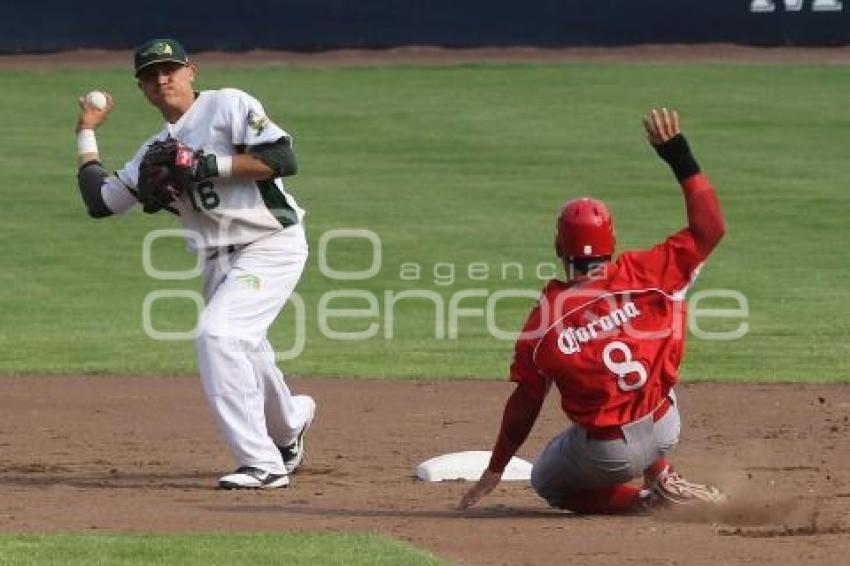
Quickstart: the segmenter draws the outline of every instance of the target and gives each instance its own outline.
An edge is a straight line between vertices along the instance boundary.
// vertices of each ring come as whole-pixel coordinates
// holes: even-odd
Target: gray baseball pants
[[[670,391],[671,406],[660,420],[654,421],[652,413],[622,427],[624,439],[598,440],[588,438],[586,429],[577,425],[571,425],[548,443],[534,463],[531,476],[531,483],[536,492],[552,506],[557,507],[565,495],[588,490],[608,487],[624,483],[641,476],[646,469],[674,448],[678,441],[681,423],[676,398]]]

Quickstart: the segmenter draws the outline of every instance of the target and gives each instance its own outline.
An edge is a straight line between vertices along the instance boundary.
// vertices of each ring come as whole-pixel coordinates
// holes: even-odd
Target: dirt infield
[[[524,483],[507,482],[477,508],[462,514],[452,509],[465,483],[429,484],[413,479],[415,464],[440,453],[489,448],[500,419],[500,407],[512,388],[509,383],[465,381],[417,382],[335,379],[293,379],[294,389],[314,395],[320,404],[317,420],[307,439],[308,457],[292,489],[259,493],[214,490],[217,475],[233,468],[205,406],[198,380],[190,377],[0,377],[0,531],[191,531],[364,530],[402,538],[452,560],[470,564],[763,564],[844,564],[850,543],[850,386],[698,384],[679,387],[684,419],[682,443],[673,460],[691,478],[716,482],[731,494],[732,504],[712,514],[670,513],[639,517],[584,517],[548,510]],[[530,458],[566,423],[552,398],[520,455]]]

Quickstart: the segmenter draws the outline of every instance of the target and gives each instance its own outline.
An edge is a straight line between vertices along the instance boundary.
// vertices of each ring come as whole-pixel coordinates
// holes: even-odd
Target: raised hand
[[[680,133],[679,120],[678,112],[664,108],[654,108],[643,118],[644,127],[647,134],[648,140],[653,146],[657,146],[666,142]]]

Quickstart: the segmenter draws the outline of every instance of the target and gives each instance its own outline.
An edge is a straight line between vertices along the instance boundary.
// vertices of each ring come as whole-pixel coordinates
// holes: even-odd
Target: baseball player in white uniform
[[[107,105],[101,110],[81,99],[78,126],[79,188],[90,215],[97,218],[128,212],[139,200],[139,170],[150,143],[172,139],[194,149],[192,188],[163,207],[180,216],[190,249],[206,258],[203,276],[206,305],[200,318],[196,343],[200,373],[207,402],[239,467],[218,481],[221,488],[267,489],[285,487],[304,456],[303,437],[315,417],[316,404],[310,396],[292,394],[276,364],[274,351],[267,338],[267,331],[294,290],[307,260],[307,247],[302,222],[304,212],[285,190],[281,178],[297,172],[290,135],[268,119],[261,104],[247,93],[231,88],[197,92],[192,88],[196,70],[180,43],[172,39],[155,39],[135,50],[135,72],[141,92],[166,120],[164,128],[146,141],[120,171],[110,175],[102,166],[94,132],[114,108],[112,97],[107,94]]]

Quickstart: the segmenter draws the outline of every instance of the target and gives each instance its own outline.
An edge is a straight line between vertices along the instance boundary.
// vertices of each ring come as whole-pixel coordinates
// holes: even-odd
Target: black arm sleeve
[[[680,133],[664,143],[655,148],[660,157],[670,166],[677,179],[680,183],[686,179],[700,172],[700,168],[692,153],[688,143],[684,135]]]
[[[85,163],[80,167],[77,176],[79,190],[82,198],[87,208],[89,216],[96,218],[100,218],[112,215],[113,213],[107,206],[103,199],[101,189],[104,182],[108,176],[107,172],[99,161],[93,160]]]
[[[290,138],[284,137],[272,143],[262,144],[249,147],[248,152],[269,167],[274,173],[273,177],[283,177],[295,175],[297,172],[297,164],[292,147]]]

